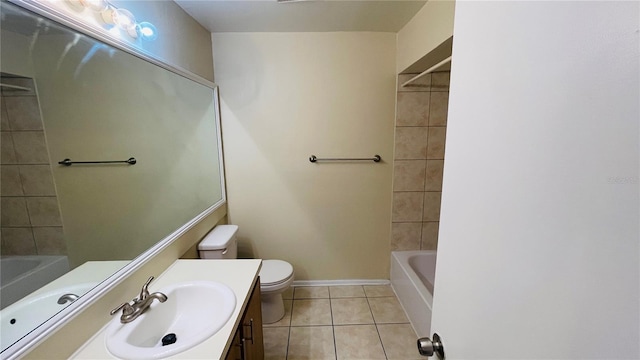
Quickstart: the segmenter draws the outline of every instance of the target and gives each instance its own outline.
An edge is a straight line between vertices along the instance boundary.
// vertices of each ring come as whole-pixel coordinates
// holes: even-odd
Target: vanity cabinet
[[[260,289],[260,279],[258,278],[254,286],[247,305],[240,322],[236,330],[232,344],[224,360],[260,360],[264,359],[264,354],[262,320]]]

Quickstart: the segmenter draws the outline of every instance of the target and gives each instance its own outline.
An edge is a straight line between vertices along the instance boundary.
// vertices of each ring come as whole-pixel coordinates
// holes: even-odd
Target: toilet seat
[[[261,269],[259,274],[261,281],[261,290],[266,291],[276,291],[289,286],[293,279],[293,269],[292,265],[285,261],[279,260],[263,260]]]

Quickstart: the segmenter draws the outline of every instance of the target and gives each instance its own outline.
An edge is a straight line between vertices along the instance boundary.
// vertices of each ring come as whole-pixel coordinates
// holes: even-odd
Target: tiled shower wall
[[[66,250],[61,219],[43,128],[39,105],[34,86],[33,80],[24,78],[1,77],[2,84],[13,84],[31,89],[30,91],[14,90],[3,86],[0,105],[1,135],[0,143],[1,151],[0,184],[1,218],[0,230],[1,235],[0,250],[1,255],[43,255],[66,254]]]
[[[394,161],[391,250],[433,250],[437,249],[442,183],[450,72],[437,72],[422,77],[404,88],[400,85],[417,74],[399,75],[398,82]]]

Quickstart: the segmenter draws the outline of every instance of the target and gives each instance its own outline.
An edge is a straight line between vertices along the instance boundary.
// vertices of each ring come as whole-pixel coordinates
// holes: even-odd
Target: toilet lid
[[[222,250],[228,247],[229,244],[236,234],[238,230],[238,225],[218,225],[206,235],[198,245],[198,250],[204,251],[213,250]]]
[[[288,279],[293,275],[293,269],[292,265],[285,261],[279,260],[263,260],[262,265],[259,276],[260,276],[261,284],[265,284],[265,285],[283,282]]]

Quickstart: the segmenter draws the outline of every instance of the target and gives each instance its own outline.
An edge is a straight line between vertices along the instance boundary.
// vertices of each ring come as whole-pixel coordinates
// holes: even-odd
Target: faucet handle
[[[123,303],[116,308],[110,311],[110,315],[115,315],[118,311],[122,310],[122,315],[129,315],[133,314],[134,310],[130,303],[126,302],[124,303]]]
[[[148,287],[151,282],[153,281],[154,277],[155,276],[150,276],[148,280],[146,282],[142,287],[140,294],[138,298],[139,301],[145,300],[149,295]]]

